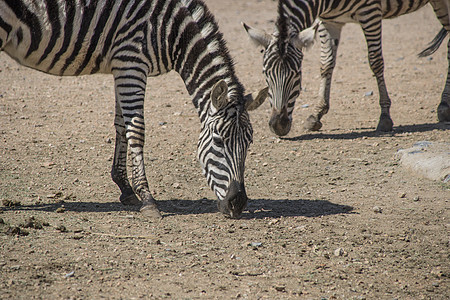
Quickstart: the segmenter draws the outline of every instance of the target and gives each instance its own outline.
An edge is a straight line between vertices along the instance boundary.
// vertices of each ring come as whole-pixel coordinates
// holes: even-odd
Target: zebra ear
[[[303,49],[304,48],[309,49],[314,43],[315,38],[320,24],[320,21],[316,20],[311,27],[308,28],[304,30],[297,35],[292,41],[295,47],[299,49]]]
[[[268,34],[263,30],[258,29],[254,28],[251,27],[242,22],[241,23],[254,44],[257,46],[262,46],[266,49],[268,47],[272,38],[273,37],[269,34]]]
[[[249,111],[255,110],[256,109],[264,102],[268,95],[268,87],[265,88],[259,91],[255,98],[253,95],[249,94],[245,96],[245,100],[246,100],[245,104],[245,108]]]
[[[219,110],[227,105],[228,101],[228,95],[227,97],[228,91],[228,87],[225,81],[221,80],[215,84],[212,89],[211,94],[211,100],[214,107],[218,110]]]

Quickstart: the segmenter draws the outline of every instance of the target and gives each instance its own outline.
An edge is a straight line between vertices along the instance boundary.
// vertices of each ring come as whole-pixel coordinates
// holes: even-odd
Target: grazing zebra
[[[247,110],[254,109],[262,103],[267,95],[267,88],[259,92],[254,99],[252,95],[244,96],[244,89],[235,74],[233,63],[214,18],[202,1],[198,0],[0,0],[0,49],[23,65],[54,75],[80,75],[98,73],[110,73],[114,76],[116,105],[115,121],[116,137],[115,150],[111,175],[121,191],[120,201],[126,205],[143,203],[140,211],[151,217],[161,217],[160,213],[150,192],[144,169],[143,149],[145,136],[144,115],[144,100],[147,77],[160,75],[173,69],[180,74],[197,110],[201,123],[201,129],[198,145],[198,158],[209,185],[219,199],[219,209],[232,217],[239,217],[247,202],[247,197],[244,185],[244,164],[248,147],[252,140],[252,129]],[[132,186],[128,180],[126,164],[128,148],[132,164]]]
[[[391,101],[387,91],[384,79],[384,63],[382,55],[381,30],[382,18],[391,18],[415,11],[430,2],[436,14],[443,27],[430,46],[420,56],[432,54],[440,45],[450,30],[450,0],[313,0],[279,0],[278,9],[278,16],[275,31],[272,35],[262,31],[243,24],[247,32],[253,41],[265,48],[263,62],[263,69],[269,88],[269,100],[272,107],[272,115],[269,122],[269,126],[274,133],[281,136],[285,135],[290,131],[295,101],[301,90],[301,65],[303,57],[302,48],[306,47],[312,43],[318,30],[321,43],[321,81],[319,93],[320,100],[313,114],[307,120],[305,127],[310,130],[319,130],[322,125],[320,121],[321,117],[328,112],[331,81],[341,30],[345,23],[359,23],[363,30],[368,47],[368,56],[371,69],[377,79],[381,112],[377,130],[384,131],[390,131],[394,127],[390,115]],[[437,110],[439,122],[450,121],[450,41],[448,47],[448,56],[449,66],[447,79],[440,103]]]

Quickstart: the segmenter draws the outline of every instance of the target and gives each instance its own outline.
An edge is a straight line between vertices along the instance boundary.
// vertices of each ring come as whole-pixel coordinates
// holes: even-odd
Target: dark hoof
[[[137,197],[133,191],[129,191],[131,192],[126,192],[122,193],[119,199],[122,204],[125,205],[141,205],[142,203]]]
[[[450,107],[448,103],[442,102],[441,102],[438,107],[437,112],[439,122],[450,122]]]
[[[140,209],[140,211],[145,217],[153,219],[160,219],[163,217],[154,203],[144,203]]]
[[[382,116],[381,115],[380,120],[376,129],[377,131],[388,132],[393,130],[393,123],[392,119],[388,116]]]
[[[318,131],[321,129],[322,125],[322,124],[315,116],[311,115],[307,118],[304,128],[307,130],[312,131]]]

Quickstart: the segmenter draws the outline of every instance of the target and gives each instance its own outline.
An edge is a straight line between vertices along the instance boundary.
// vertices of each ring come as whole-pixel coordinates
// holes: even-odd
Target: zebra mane
[[[190,13],[192,17],[198,25],[201,31],[202,36],[206,44],[219,56],[223,59],[227,69],[229,72],[224,74],[222,79],[226,80],[229,87],[229,92],[233,97],[234,100],[239,100],[243,105],[244,98],[239,96],[244,94],[244,87],[239,81],[235,73],[234,62],[230,55],[223,36],[213,15],[201,0],[182,0],[186,8]],[[227,82],[229,78],[232,82]],[[233,82],[233,86],[229,84]]]
[[[287,51],[287,42],[290,36],[289,35],[289,16],[288,16],[284,7],[286,5],[283,0],[278,1],[278,17],[276,22],[276,26],[278,33],[278,48],[281,56],[283,56]]]

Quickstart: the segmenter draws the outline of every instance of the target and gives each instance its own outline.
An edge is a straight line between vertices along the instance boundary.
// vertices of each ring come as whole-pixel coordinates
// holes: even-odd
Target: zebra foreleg
[[[368,56],[371,69],[377,80],[379,92],[379,104],[381,109],[381,113],[376,130],[385,132],[393,130],[393,122],[390,116],[390,111],[391,101],[388,94],[384,78],[384,62],[382,54],[382,21],[381,10],[378,16],[364,16],[368,19],[360,22],[365,36],[368,48]]]
[[[322,127],[321,118],[328,112],[330,105],[329,101],[332,75],[336,61],[336,55],[340,38],[341,31],[344,24],[327,22],[321,22],[318,29],[321,45],[321,81],[319,93],[319,102],[314,109],[314,113],[307,118],[304,128],[313,131],[317,131]]]
[[[447,53],[448,67],[448,72],[446,82],[444,89],[442,93],[441,101],[437,109],[438,120],[441,122],[450,122],[450,38],[447,44],[448,49]],[[445,35],[444,34],[440,35],[441,38],[436,40],[435,37],[436,45],[435,43],[436,48],[433,52],[437,49],[444,38],[449,35],[450,29],[450,2],[447,0],[432,0],[431,3],[437,17],[446,31]]]
[[[448,51],[447,55],[448,61],[448,73],[445,86],[442,94],[441,101],[439,105],[437,110],[438,118],[439,122],[450,122],[450,40],[449,38],[448,45]]]
[[[113,164],[111,173],[112,179],[118,186],[121,191],[121,195],[119,199],[122,204],[127,205],[138,205],[142,204],[135,194],[129,182],[127,174],[126,162],[127,158],[127,141],[125,131],[125,125],[122,114],[122,110],[120,108],[120,104],[116,102],[116,111],[114,124],[115,124],[116,133],[115,150]]]
[[[133,72],[132,74],[125,72],[118,72],[121,74],[115,74],[115,79],[117,102],[119,103],[122,114],[124,125],[124,129],[130,155],[132,175],[132,186],[134,192],[142,202],[141,212],[147,216],[152,217],[162,217],[158,209],[156,203],[150,192],[145,172],[143,150],[145,139],[144,106],[144,101],[146,82],[146,77],[144,72]],[[121,198],[126,199],[134,198],[125,184],[125,189],[122,193]],[[121,162],[123,163],[123,156]]]

